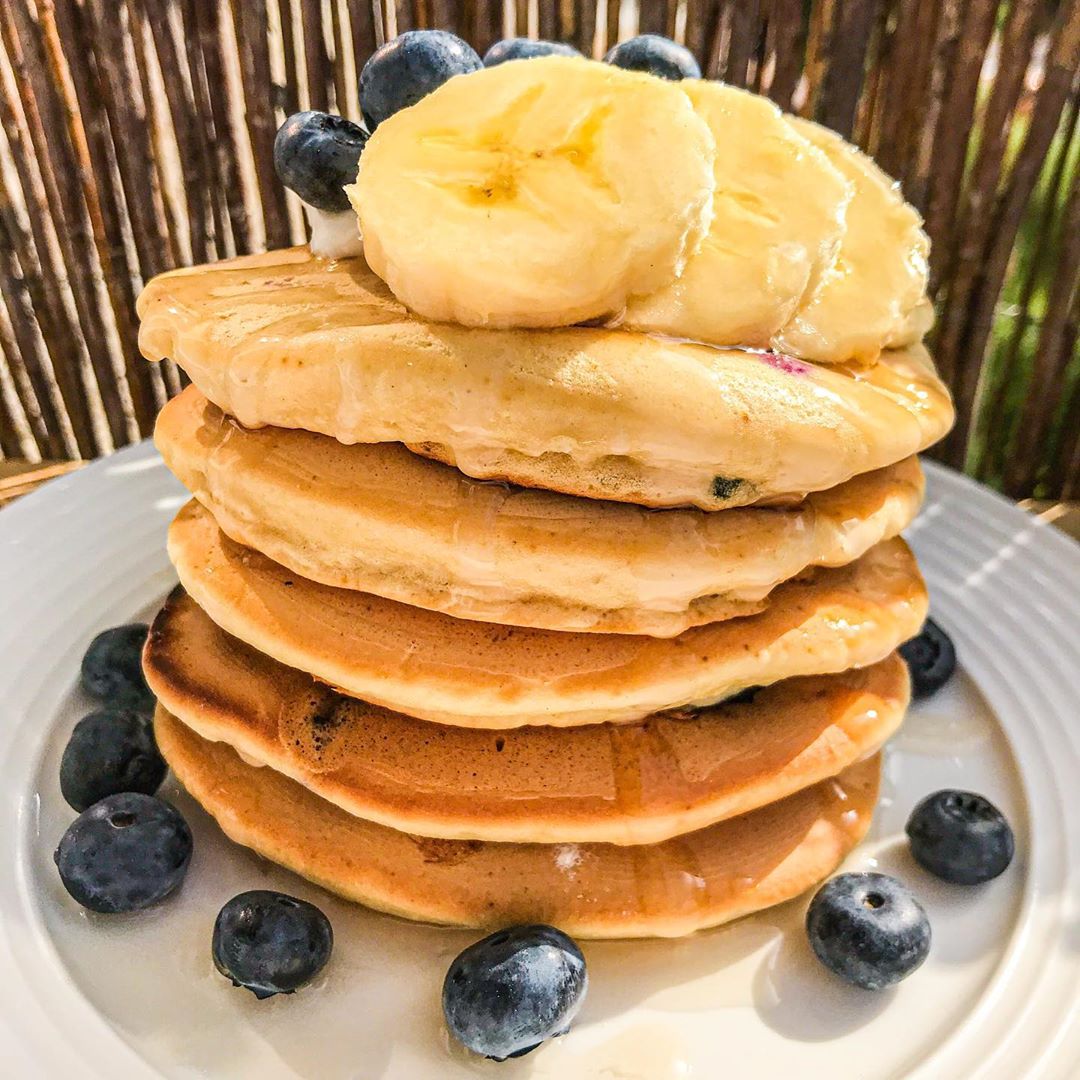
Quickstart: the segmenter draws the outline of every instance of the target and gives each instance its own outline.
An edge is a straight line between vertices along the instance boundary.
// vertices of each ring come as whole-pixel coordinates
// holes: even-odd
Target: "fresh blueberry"
[[[93,639],[82,660],[81,671],[82,685],[90,695],[118,708],[129,708],[149,713],[154,707],[154,698],[146,682],[141,663],[142,649],[149,632],[147,624],[131,624],[115,627],[101,632]]]
[[[903,980],[924,962],[930,950],[931,930],[925,911],[908,889],[896,879],[880,873],[846,873],[831,879],[814,896],[807,913],[806,928],[812,949],[823,964],[846,981],[867,990],[879,990]]]
[[[956,669],[956,654],[954,645],[944,630],[932,618],[927,618],[920,633],[901,646],[899,650],[909,669],[911,675],[913,696],[917,699],[925,698],[933,694],[948,682]]]
[[[105,914],[140,910],[161,902],[182,884],[192,853],[192,835],[184,818],[172,806],[153,796],[137,793],[122,793],[106,797],[81,814],[66,831],[54,855],[63,884],[72,897],[86,908]]]
[[[129,711],[109,710],[92,713],[78,722],[65,748],[60,767],[60,787],[65,800],[76,810],[81,812],[107,796],[124,792],[137,792],[150,795],[157,791],[166,774],[167,766],[158,750],[150,720],[144,715]]]
[[[274,165],[281,182],[296,193],[304,202],[320,210],[333,213],[347,210],[350,204],[343,187],[356,181],[358,162],[368,136],[362,128],[343,117],[316,111],[304,111],[289,116],[279,129],[274,141]]]
[[[449,32],[438,30],[406,31],[378,49],[363,66],[359,81],[359,99],[362,112],[369,130],[373,132],[378,124],[400,110],[413,105],[454,76],[479,70],[482,64],[479,56],[467,43]]]
[[[511,60],[528,59],[550,55],[574,56],[579,57],[583,54],[569,44],[519,37],[501,40],[492,45],[483,57],[483,66],[492,67]]]
[[[279,994],[291,994],[314,978],[329,960],[333,945],[332,927],[324,913],[312,904],[278,892],[255,890],[240,894],[226,903],[216,919],[212,940],[212,953],[216,968],[236,986],[250,989],[259,1000]]]
[[[665,37],[653,34],[643,34],[616,45],[604,57],[605,62],[627,69],[643,72],[669,80],[681,80],[685,78],[701,78],[701,70],[697,61],[688,49]]]
[[[450,1033],[470,1050],[496,1060],[521,1056],[537,1048],[544,1040],[565,1033],[583,1003],[587,987],[587,973],[583,955],[574,941],[557,929],[541,924],[504,929],[479,941],[460,954],[449,967],[443,986],[443,1010]]]
[[[976,885],[996,878],[1009,866],[1015,850],[1013,830],[998,808],[980,794],[955,790],[941,790],[924,798],[914,809],[905,827],[913,856],[925,869],[947,882],[964,885]]]

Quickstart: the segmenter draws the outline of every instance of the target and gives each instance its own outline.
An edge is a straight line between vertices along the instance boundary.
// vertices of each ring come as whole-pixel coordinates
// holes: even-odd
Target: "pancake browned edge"
[[[795,897],[829,875],[869,829],[880,781],[880,758],[869,759],[828,780],[758,810],[660,844],[643,846],[506,844],[422,838],[356,818],[271,769],[248,766],[229,746],[205,741],[159,706],[155,724],[160,749],[185,789],[217,820],[227,836],[331,891],[376,909],[420,921],[472,927],[494,927],[523,922],[547,922],[581,938],[674,937],[735,919]]]
[[[502,733],[433,724],[342,696],[304,674],[274,661],[220,630],[182,590],[176,590],[153,623],[145,654],[146,678],[162,706],[205,739],[227,743],[252,763],[265,764],[353,814],[395,829],[432,837],[532,843],[583,842],[642,844],[659,842],[763,806],[836,774],[879,749],[900,724],[908,701],[908,670],[896,653],[875,666],[834,675],[789,680],[720,705],[687,714],[660,714],[632,725],[591,725],[567,729],[528,727]]]
[[[186,590],[220,627],[276,660],[307,672],[352,696],[422,719],[468,727],[507,729],[532,724],[563,727],[604,722],[632,722],[668,709],[711,704],[752,685],[765,685],[795,676],[829,674],[877,663],[921,629],[928,599],[912,553],[899,537],[879,544],[850,566],[815,572],[808,580],[787,582],[776,589],[766,610],[758,615],[696,627],[675,638],[571,633],[466,621],[366,594],[312,583],[225,536],[205,509],[193,501],[181,510],[169,531],[169,555]]]

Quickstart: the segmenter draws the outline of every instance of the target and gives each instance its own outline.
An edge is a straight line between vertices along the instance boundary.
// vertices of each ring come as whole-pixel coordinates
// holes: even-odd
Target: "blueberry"
[[[92,641],[83,658],[81,668],[81,684],[90,695],[118,708],[130,708],[149,713],[154,707],[154,698],[146,682],[141,663],[142,649],[149,632],[147,624],[130,624],[112,628],[99,633]]]
[[[920,633],[900,647],[899,651],[908,666],[912,681],[913,696],[917,699],[925,698],[933,694],[948,682],[956,669],[956,653],[952,641],[943,629],[931,618],[927,618]]]
[[[277,892],[256,889],[238,895],[224,905],[215,922],[212,940],[212,953],[216,969],[236,986],[247,988],[260,1000],[279,994],[291,994],[314,978],[329,960],[333,945],[332,927],[324,913],[311,903]]]
[[[81,814],[66,831],[54,855],[63,884],[72,897],[86,908],[105,914],[140,910],[161,902],[182,884],[192,854],[192,835],[180,812],[156,797],[139,793],[122,793],[106,797]]]
[[[333,213],[347,210],[350,204],[343,188],[356,180],[359,159],[368,136],[361,127],[342,117],[316,111],[305,111],[289,116],[279,129],[274,141],[274,165],[281,182],[296,193],[304,202],[320,210]]]
[[[107,710],[85,716],[75,727],[62,756],[59,776],[61,791],[66,801],[77,811],[82,811],[109,795],[125,792],[137,792],[150,795],[157,791],[166,774],[167,766],[158,750],[150,720],[144,715],[129,711]]]
[[[483,57],[483,66],[492,67],[511,60],[527,59],[549,55],[557,55],[581,57],[581,53],[569,44],[519,37],[501,40],[492,45]]]
[[[587,987],[587,973],[583,955],[574,941],[557,929],[541,924],[504,929],[479,941],[460,954],[449,967],[443,986],[443,1010],[450,1033],[470,1050],[496,1060],[522,1056],[547,1039],[565,1033],[583,1003]]]
[[[701,78],[701,70],[697,61],[688,49],[665,37],[653,34],[643,34],[616,45],[604,57],[605,62],[627,69],[643,72],[669,80],[681,80],[685,78]]]
[[[831,879],[815,895],[807,912],[806,927],[812,949],[823,964],[846,981],[867,990],[879,990],[903,980],[924,962],[930,950],[931,930],[926,913],[910,891],[896,879],[880,873],[846,873]]]
[[[413,105],[454,76],[479,70],[482,64],[479,56],[467,43],[449,32],[438,30],[406,31],[380,48],[364,64],[359,81],[359,101],[368,130],[374,131],[378,124],[400,110]]]
[[[913,856],[927,870],[947,882],[964,885],[976,885],[996,878],[1008,867],[1014,854],[1015,844],[1013,832],[1005,817],[989,800],[975,793],[953,790],[941,790],[924,798],[913,810],[906,827]]]

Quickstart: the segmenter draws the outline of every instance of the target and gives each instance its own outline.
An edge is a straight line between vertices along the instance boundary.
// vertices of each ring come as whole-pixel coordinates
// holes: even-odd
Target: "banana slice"
[[[679,83],[713,133],[718,150],[714,164],[714,217],[708,234],[678,280],[627,306],[626,325],[720,345],[765,346],[816,288],[836,256],[845,227],[845,212],[853,187],[823,153],[790,127],[779,109],[766,98],[716,82],[689,80]]]
[[[854,185],[854,194],[847,211],[847,228],[835,262],[815,293],[774,340],[775,348],[827,364],[853,359],[872,362],[882,349],[910,344],[921,339],[932,323],[932,310],[926,298],[929,243],[916,210],[904,201],[897,185],[868,157],[831,130],[809,121],[789,116],[788,123],[822,151]]]
[[[346,189],[360,219],[368,263],[406,306],[429,319],[483,327],[556,327],[620,313],[631,295],[653,292],[676,278],[708,229],[712,211],[714,139],[678,84],[580,59],[554,56],[501,65],[452,79],[426,98],[381,124],[365,148],[356,184]]]

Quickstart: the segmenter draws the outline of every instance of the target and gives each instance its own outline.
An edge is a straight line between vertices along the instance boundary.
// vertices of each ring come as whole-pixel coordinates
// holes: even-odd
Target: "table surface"
[[[0,509],[20,496],[27,494],[42,483],[82,467],[86,461],[52,461],[30,462],[20,459],[0,460]],[[1035,500],[1023,500],[1020,504],[1023,508],[1052,523],[1074,538],[1080,541],[1080,502],[1054,502]]]

